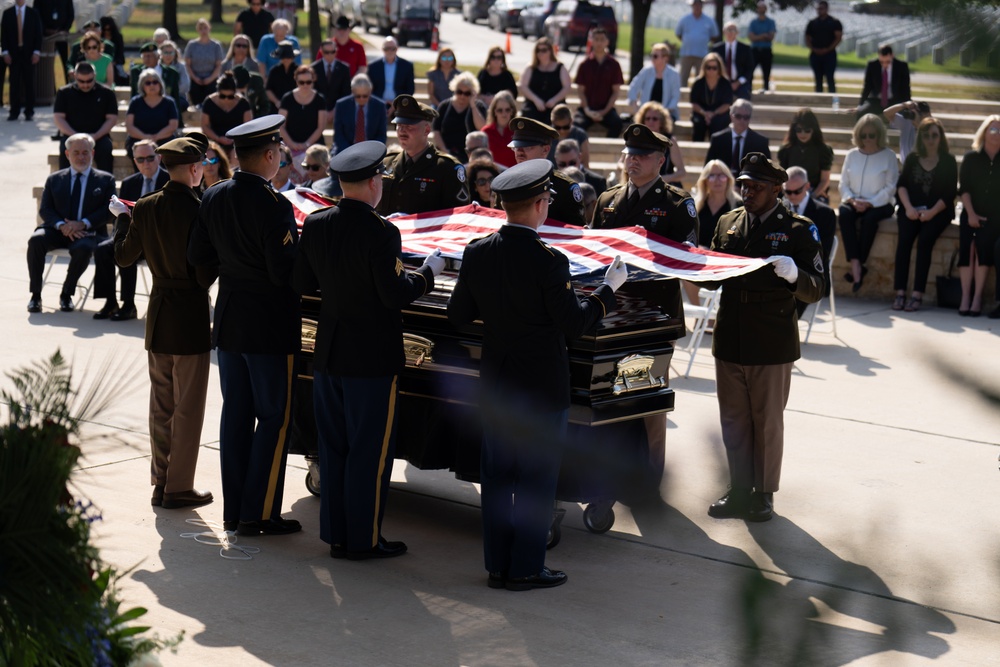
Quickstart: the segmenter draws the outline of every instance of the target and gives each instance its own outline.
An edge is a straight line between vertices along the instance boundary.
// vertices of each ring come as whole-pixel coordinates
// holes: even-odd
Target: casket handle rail
[[[655,360],[654,356],[641,354],[633,354],[620,359],[616,364],[617,375],[612,385],[612,394],[618,395],[630,392],[648,389],[658,389],[667,385],[663,377],[653,377],[650,372]]]
[[[313,353],[315,350],[315,346],[318,327],[318,322],[307,318],[303,318],[301,326],[301,350]]]
[[[406,365],[412,367],[419,367],[426,363],[433,363],[432,353],[434,346],[434,342],[427,338],[418,335],[407,333],[403,333],[403,343]]]

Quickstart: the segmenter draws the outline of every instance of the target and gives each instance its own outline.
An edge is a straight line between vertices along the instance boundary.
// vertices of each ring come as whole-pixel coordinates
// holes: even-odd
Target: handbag
[[[942,308],[957,309],[960,307],[962,292],[960,279],[952,275],[956,266],[958,257],[958,249],[952,255],[947,275],[936,277],[937,300],[937,305]]]

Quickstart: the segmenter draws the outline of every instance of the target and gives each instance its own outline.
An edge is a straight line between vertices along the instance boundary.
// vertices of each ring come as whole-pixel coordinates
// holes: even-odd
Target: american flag
[[[676,243],[653,234],[639,226],[613,229],[588,229],[549,219],[537,230],[542,240],[568,257],[572,278],[582,282],[601,278],[610,262],[619,254],[628,267],[630,280],[649,279],[664,276],[697,282],[722,280],[757,270],[774,260],[732,256]],[[505,222],[504,211],[473,205],[417,214],[391,216],[391,220],[401,232],[403,255],[419,261],[437,247],[446,258],[460,260],[465,247],[471,240],[488,235],[498,230]],[[282,193],[292,202],[300,229],[306,216],[319,209],[331,205],[330,201],[305,187]]]

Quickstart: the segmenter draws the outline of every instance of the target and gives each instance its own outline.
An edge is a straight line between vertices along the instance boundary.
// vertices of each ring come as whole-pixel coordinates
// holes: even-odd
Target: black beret
[[[749,180],[780,184],[785,183],[788,178],[786,171],[767,158],[764,154],[755,152],[745,155],[740,164],[740,172],[736,180]]]
[[[351,29],[351,23],[349,19],[345,16],[340,16],[336,19],[335,26],[338,29]]]
[[[179,165],[196,163],[202,161],[208,148],[209,140],[202,132],[191,132],[183,136],[172,140],[157,148],[156,152],[161,156],[163,164],[168,167]]]
[[[379,141],[365,141],[352,145],[336,154],[330,161],[329,168],[330,172],[337,175],[341,182],[359,182],[364,181],[384,171],[383,160],[386,155],[386,145]]]
[[[494,192],[500,195],[504,201],[520,201],[532,198],[547,191],[551,192],[551,178],[555,167],[549,159],[531,159],[513,166],[494,178],[491,186]]]
[[[412,95],[404,94],[396,97],[394,103],[395,116],[391,122],[395,124],[403,124],[407,125],[414,124],[424,121],[432,122],[438,116],[437,112],[429,106],[418,102]]]
[[[294,43],[289,40],[284,40],[277,45],[270,57],[279,59],[288,58],[295,58],[301,53],[299,49],[296,49]]]
[[[622,153],[631,154],[646,155],[658,152],[665,154],[672,144],[669,138],[662,134],[653,131],[645,125],[639,124],[631,124],[625,131],[623,135],[626,146]]]
[[[285,121],[284,116],[277,114],[269,114],[242,124],[230,130],[225,134],[228,138],[233,139],[235,148],[244,148],[275,143],[280,143],[280,136],[279,129]]]
[[[507,147],[514,148],[541,145],[549,145],[560,136],[556,130],[550,126],[530,118],[518,117],[512,120],[509,125],[513,132],[512,139]]]
[[[157,52],[159,47],[153,42],[146,42],[140,46],[139,51],[140,53]]]

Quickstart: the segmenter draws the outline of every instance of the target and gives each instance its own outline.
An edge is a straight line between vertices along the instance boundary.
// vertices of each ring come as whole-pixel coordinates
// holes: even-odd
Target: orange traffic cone
[[[433,51],[439,51],[439,31],[437,25],[433,28],[430,49]]]
[[[588,30],[588,33],[585,51],[586,56],[589,57],[592,53],[592,39],[591,34]]]
[[[511,42],[511,33],[509,28],[506,33],[506,41],[505,50],[508,55],[512,53]]]

